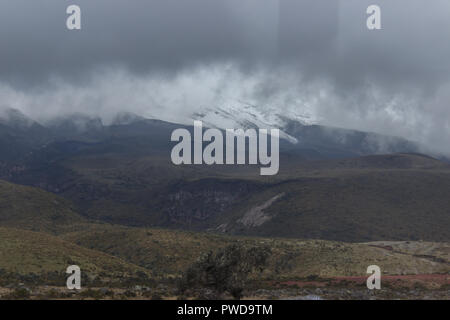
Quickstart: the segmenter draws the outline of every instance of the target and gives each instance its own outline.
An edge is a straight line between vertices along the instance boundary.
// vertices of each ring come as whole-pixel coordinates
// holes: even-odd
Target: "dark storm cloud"
[[[263,63],[271,67],[289,64],[312,76],[331,77],[343,84],[360,83],[362,77],[369,76],[380,81],[389,82],[415,81],[426,83],[447,79],[450,65],[450,2],[443,0],[426,2],[419,0],[350,0],[346,1],[312,0],[225,0],[221,1],[201,0],[76,0],[72,1],[52,0],[6,0],[1,3],[0,18],[0,41],[2,45],[0,64],[1,79],[41,80],[53,74],[69,77],[93,68],[106,65],[123,65],[135,72],[145,73],[152,70],[164,71],[177,71],[184,67],[220,61],[234,61],[244,68]],[[383,31],[371,32],[365,28],[366,8],[375,2],[382,7]],[[66,9],[69,4],[78,4],[82,9],[82,31],[69,31],[65,29]]]
[[[450,141],[449,107],[450,71],[450,1],[444,0],[202,0],[3,0],[0,5],[0,95],[3,106],[13,106],[41,116],[78,110],[96,111],[102,114],[124,108],[143,113],[148,109],[174,114],[174,110],[190,111],[202,105],[213,105],[218,95],[246,99],[262,105],[274,104],[282,108],[306,108],[327,124],[400,135],[432,144],[444,150]],[[82,31],[68,31],[65,27],[66,9],[69,4],[81,5],[82,13]],[[382,8],[382,31],[369,31],[366,27],[366,8],[376,3]]]
[[[276,5],[257,6],[257,1],[251,1],[246,5],[236,0],[223,1],[195,0],[182,1],[178,0],[101,0],[71,1],[82,8],[82,30],[78,32],[65,30],[66,8],[71,2],[59,0],[40,0],[36,1],[20,0],[2,1],[0,13],[0,40],[2,44],[1,61],[1,76],[5,78],[12,77],[39,79],[53,73],[69,76],[99,65],[122,64],[137,72],[146,72],[153,69],[165,71],[171,71],[197,63],[229,59],[252,58],[264,55],[266,42],[276,40],[265,38],[276,30],[276,24],[270,25],[270,20],[277,18]]]

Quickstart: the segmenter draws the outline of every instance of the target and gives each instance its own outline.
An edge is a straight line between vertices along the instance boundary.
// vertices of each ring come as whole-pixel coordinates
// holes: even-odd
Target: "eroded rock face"
[[[282,198],[285,194],[284,192],[273,197],[267,201],[260,205],[252,208],[240,219],[237,222],[242,224],[247,227],[255,227],[260,226],[268,221],[272,219],[272,216],[266,213],[265,210],[269,208],[274,202]]]

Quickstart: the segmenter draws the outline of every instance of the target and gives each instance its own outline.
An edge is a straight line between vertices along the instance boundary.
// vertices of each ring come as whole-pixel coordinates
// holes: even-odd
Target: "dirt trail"
[[[450,285],[450,274],[420,274],[416,275],[382,275],[381,282],[397,283],[403,286],[412,286],[415,284],[420,283],[429,286],[435,286]],[[322,281],[287,281],[278,283],[278,285],[282,285],[302,287],[314,287],[337,286],[341,286],[349,283],[352,285],[365,285],[367,280],[367,276],[342,276],[340,277],[333,277],[321,280]]]
[[[414,254],[397,250],[395,250],[392,246],[384,245],[375,245],[371,244],[370,247],[373,247],[389,251],[393,253],[401,254],[404,255],[408,255],[417,258],[425,259],[432,262],[441,263],[445,264],[450,265],[450,262],[442,258],[431,255],[419,254]]]

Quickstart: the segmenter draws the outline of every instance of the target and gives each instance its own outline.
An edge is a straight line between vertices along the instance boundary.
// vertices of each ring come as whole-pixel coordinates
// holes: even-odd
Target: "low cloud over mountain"
[[[0,40],[8,45],[3,48],[0,61],[0,86],[1,108],[15,108],[34,118],[44,120],[78,112],[99,116],[106,122],[112,121],[116,113],[123,110],[145,116],[177,121],[206,108],[218,108],[222,100],[235,99],[257,106],[264,112],[274,109],[289,113],[308,114],[322,124],[382,133],[416,140],[442,153],[447,153],[450,140],[450,112],[448,106],[450,87],[449,2],[445,0],[425,2],[419,0],[377,1],[382,11],[382,30],[370,31],[365,27],[366,9],[373,1],[350,0],[346,1],[273,0],[262,3],[257,0],[214,2],[204,0],[176,1],[157,1],[79,0],[83,19],[83,30],[72,32],[65,29],[66,3],[54,0],[43,0],[38,3],[16,0],[3,5],[0,14]]]

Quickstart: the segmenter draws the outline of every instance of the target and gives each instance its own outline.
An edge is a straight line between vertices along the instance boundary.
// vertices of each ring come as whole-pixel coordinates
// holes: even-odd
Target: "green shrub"
[[[267,260],[271,253],[270,247],[246,247],[241,244],[234,244],[219,250],[215,253],[209,252],[200,257],[192,266],[187,269],[178,285],[181,294],[188,290],[208,288],[214,290],[217,295],[225,293],[231,294],[234,298],[239,299],[243,297],[243,292],[248,282],[248,276],[253,272],[261,272],[264,268]]]

